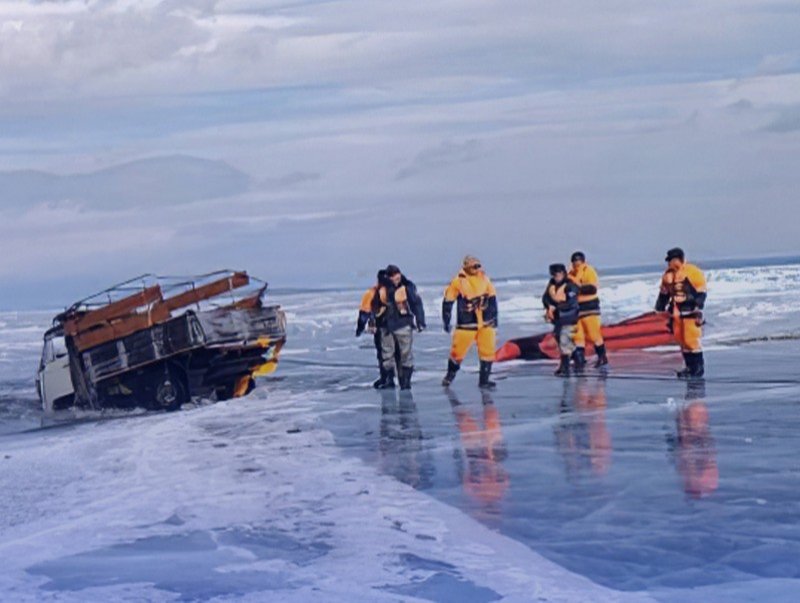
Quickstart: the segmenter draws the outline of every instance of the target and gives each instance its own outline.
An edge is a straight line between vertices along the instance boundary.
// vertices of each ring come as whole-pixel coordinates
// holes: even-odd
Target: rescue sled
[[[241,271],[222,271],[198,277],[163,277],[145,275],[120,284],[76,303],[53,319],[53,327],[45,333],[43,352],[37,376],[37,389],[45,412],[71,407],[176,409],[196,396],[220,400],[243,396],[255,387],[255,376],[272,373],[277,367],[279,353],[286,340],[286,319],[279,306],[263,303],[267,284]]]
[[[674,340],[668,326],[669,314],[660,312],[651,312],[611,325],[603,326],[602,331],[606,347],[610,351],[633,349],[640,349],[672,344]],[[495,361],[500,362],[518,359],[527,360],[557,359],[559,355],[557,343],[551,332],[543,334],[511,340],[507,342],[497,350]],[[593,346],[587,341],[587,353],[593,352]]]

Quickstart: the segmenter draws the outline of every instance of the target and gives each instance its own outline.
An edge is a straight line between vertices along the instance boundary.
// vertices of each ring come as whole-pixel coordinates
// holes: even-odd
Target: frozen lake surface
[[[373,392],[373,354],[368,341],[353,338],[354,310],[361,292],[277,295],[290,314],[291,340],[278,375],[244,399],[167,414],[79,415],[79,422],[42,424],[31,387],[41,335],[52,313],[0,313],[0,515],[0,599],[18,601],[191,601],[195,600],[290,601],[796,601],[800,586],[800,374],[800,314],[793,301],[800,282],[798,265],[712,270],[706,382],[688,386],[670,376],[680,357],[672,351],[614,355],[612,371],[564,381],[552,377],[551,365],[516,363],[498,367],[499,388],[489,396],[477,389],[474,357],[448,393],[439,386],[448,348],[447,335],[436,331],[439,287],[423,287],[431,330],[418,339],[418,368],[413,395]],[[544,283],[524,281],[499,283],[502,339],[544,330],[536,299]],[[607,278],[603,300],[609,320],[645,311],[653,301],[658,274]]]

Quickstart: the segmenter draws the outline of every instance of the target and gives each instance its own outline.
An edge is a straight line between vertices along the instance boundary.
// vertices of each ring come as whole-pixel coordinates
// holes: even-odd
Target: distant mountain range
[[[252,188],[252,177],[224,162],[182,155],[172,155],[131,161],[92,172],[63,175],[33,170],[0,171],[0,208],[11,209],[24,207],[37,203],[69,200],[86,204],[96,209],[119,209],[124,207],[190,203],[197,201],[240,194]]]

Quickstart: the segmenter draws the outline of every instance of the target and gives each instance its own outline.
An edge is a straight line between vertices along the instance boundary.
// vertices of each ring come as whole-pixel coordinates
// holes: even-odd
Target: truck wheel
[[[189,401],[189,395],[184,381],[177,370],[172,367],[167,367],[156,388],[155,392],[154,409],[161,410],[174,411],[179,409],[185,403]]]

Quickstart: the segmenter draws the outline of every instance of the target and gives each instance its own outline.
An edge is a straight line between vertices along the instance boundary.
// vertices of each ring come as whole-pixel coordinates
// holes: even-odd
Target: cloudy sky
[[[76,297],[139,273],[199,273],[221,267],[243,267],[279,286],[366,285],[377,267],[394,261],[419,280],[447,280],[467,251],[480,256],[493,275],[534,274],[576,248],[584,248],[600,267],[659,263],[666,248],[680,243],[696,260],[797,253],[800,240],[800,5],[794,0],[606,0],[161,0],[6,1],[0,3],[0,307],[64,305]]]

